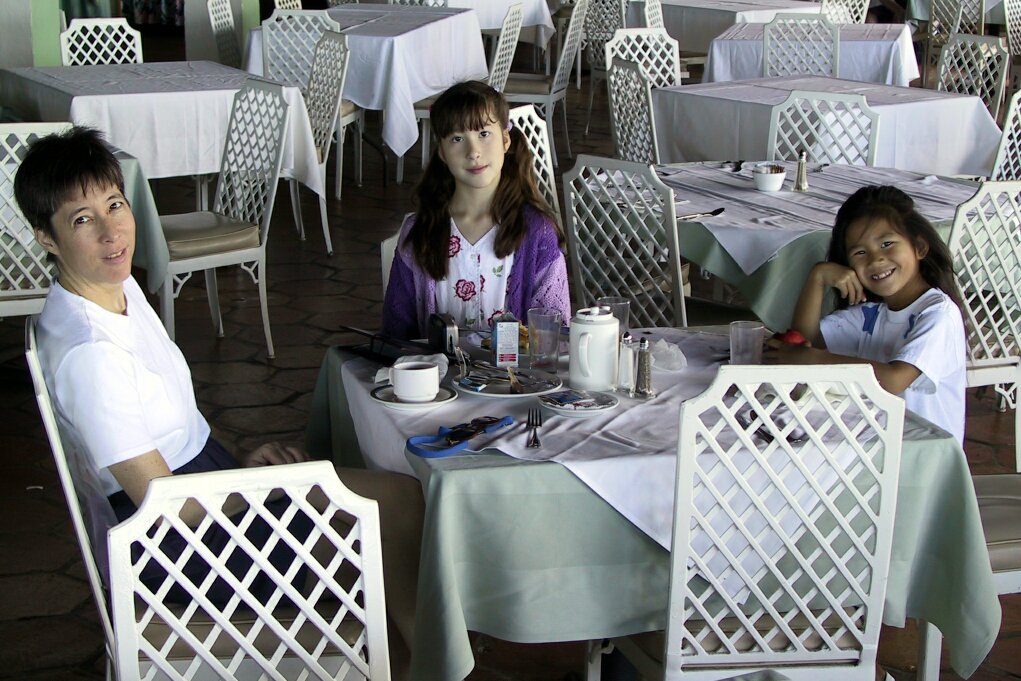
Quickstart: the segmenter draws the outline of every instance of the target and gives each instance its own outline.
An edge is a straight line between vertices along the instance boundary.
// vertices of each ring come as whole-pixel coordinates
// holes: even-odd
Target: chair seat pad
[[[1021,474],[1003,474],[1001,475],[979,475],[973,477],[979,509],[993,572],[1021,570],[1021,485]]]
[[[359,106],[350,100],[342,99],[339,114],[342,118],[357,112],[360,108]]]
[[[552,18],[556,20],[568,20],[571,16],[574,8],[573,5],[566,5],[561,7],[552,14]]]
[[[171,260],[180,260],[260,246],[259,228],[257,225],[232,219],[209,211],[161,216],[162,227],[166,238]]]
[[[505,95],[512,97],[515,95],[542,95],[546,96],[550,95],[553,81],[551,77],[545,78],[526,78],[517,76],[511,74],[508,79],[504,91]]]
[[[434,95],[415,102],[414,107],[417,118],[429,118],[431,108],[440,95]]]

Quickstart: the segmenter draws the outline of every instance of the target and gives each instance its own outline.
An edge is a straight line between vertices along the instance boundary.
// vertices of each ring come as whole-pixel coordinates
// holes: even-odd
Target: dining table
[[[143,172],[149,179],[219,173],[234,94],[252,77],[249,73],[210,61],[189,61],[107,65],[11,68],[0,70],[0,100],[25,120],[71,122],[99,129],[110,143],[137,158]],[[305,102],[298,88],[284,87],[284,94],[290,109],[281,164],[281,176],[296,179],[321,196],[325,191]]]
[[[515,4],[522,4],[522,29],[521,40],[544,47],[555,32],[550,6],[548,0],[447,0],[446,6],[451,8],[473,9],[477,14],[480,26],[483,31],[496,32],[500,30],[509,8]],[[388,4],[390,0],[360,0],[361,4]]]
[[[839,60],[838,75],[840,79],[906,86],[919,77],[910,28],[905,24],[867,24],[846,24],[839,27]],[[744,23],[734,25],[713,39],[708,54],[702,78],[703,83],[754,79],[763,76],[763,36],[765,23]]]
[[[677,40],[682,53],[690,52],[704,54],[708,52],[713,39],[735,24],[769,22],[779,13],[806,13],[819,14],[820,3],[802,0],[662,0],[662,12],[664,25],[669,35]],[[644,2],[633,2],[627,6],[626,23],[628,27],[644,26]]]
[[[432,96],[461,81],[488,78],[488,70],[478,14],[475,10],[463,8],[365,4],[346,4],[326,10],[346,37],[350,52],[343,97],[363,108],[383,111],[382,138],[395,154],[402,156],[416,143],[419,133],[414,106],[417,101]],[[257,27],[250,32],[244,63],[247,72],[263,75],[262,30]]]
[[[979,97],[933,90],[853,81],[820,76],[795,75],[781,77],[686,85],[653,89],[652,94],[655,125],[661,161],[665,163],[711,160],[760,159],[767,153],[768,135],[773,107],[784,102],[793,91],[862,95],[879,117],[878,148],[875,161],[877,166],[942,175],[988,176],[1001,138],[1001,130]]]
[[[793,192],[797,162],[783,162],[786,178],[780,192],[758,192],[752,178],[756,161],[739,162],[713,162],[657,166],[657,175],[674,192],[679,223],[680,255],[738,289],[753,312],[769,329],[782,330],[789,326],[797,298],[813,264],[826,260],[835,216],[842,203],[859,188],[869,185],[892,185],[910,195],[920,213],[934,225],[944,238],[948,237],[957,206],[975,194],[978,185],[974,182],[885,168],[858,166],[808,164],[808,191]],[[722,207],[722,214],[683,221],[683,215],[709,212]]]
[[[545,413],[540,450],[525,449],[525,412],[539,404],[534,397],[502,398],[465,392],[430,410],[398,411],[381,404],[371,394],[380,364],[348,348],[332,347],[323,361],[312,403],[306,446],[314,456],[333,459],[337,465],[375,468],[417,476],[423,486],[425,509],[411,669],[412,680],[449,681],[464,679],[475,665],[468,631],[524,643],[603,639],[665,628],[671,556],[656,531],[604,490],[606,458],[613,454],[617,471],[627,471],[631,507],[663,509],[671,518],[680,403],[706,389],[730,340],[725,328],[707,328],[632,330],[676,344],[687,357],[687,367],[672,371],[652,369],[656,398],[647,401],[618,394],[618,407],[582,420]],[[907,617],[921,618],[939,627],[949,645],[951,666],[964,678],[973,672],[991,648],[1000,626],[1000,611],[971,478],[964,453],[956,439],[918,416],[906,415],[892,549],[883,620],[891,626],[903,626]],[[483,416],[512,417],[516,424],[455,455],[425,459],[406,451],[405,439]]]

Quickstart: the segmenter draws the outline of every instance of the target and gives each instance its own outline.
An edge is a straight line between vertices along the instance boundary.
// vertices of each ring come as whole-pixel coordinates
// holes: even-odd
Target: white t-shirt
[[[451,234],[448,249],[449,262],[447,276],[435,284],[436,312],[450,314],[461,328],[488,329],[492,316],[505,312],[506,289],[514,258],[513,253],[504,258],[497,258],[495,252],[496,226],[490,230],[473,245],[464,237],[452,219]]]
[[[107,496],[121,489],[107,467],[153,450],[159,451],[172,471],[191,461],[202,449],[211,431],[206,421],[197,409],[190,371],[178,347],[169,339],[163,326],[133,277],[124,281],[127,315],[113,313],[53,283],[38,323],[39,357],[66,444],[72,445],[81,460],[93,466]]]
[[[902,360],[922,372],[902,394],[907,408],[946,430],[963,442],[964,428],[967,348],[963,320],[959,309],[945,293],[933,287],[906,308],[895,312],[882,303],[866,303],[832,313],[821,320],[820,330],[829,351],[885,363]]]

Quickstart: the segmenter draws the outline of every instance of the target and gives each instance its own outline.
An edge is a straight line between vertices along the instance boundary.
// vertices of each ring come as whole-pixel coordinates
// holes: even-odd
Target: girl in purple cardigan
[[[532,158],[523,134],[510,126],[507,100],[498,92],[478,81],[457,84],[440,95],[430,110],[431,128],[439,143],[416,190],[417,212],[408,216],[402,226],[385,296],[383,315],[383,333],[402,339],[426,337],[428,317],[435,312],[451,314],[461,328],[487,328],[493,317],[508,311],[523,321],[530,306],[560,309],[565,320],[571,318],[565,259],[561,249],[563,237],[555,217],[539,193],[533,173]]]

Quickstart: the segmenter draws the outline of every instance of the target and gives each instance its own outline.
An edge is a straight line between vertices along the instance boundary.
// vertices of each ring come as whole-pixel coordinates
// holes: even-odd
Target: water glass
[[[629,322],[630,299],[618,296],[605,296],[597,299],[596,305],[602,307],[609,307],[612,315],[618,320],[619,324],[618,334],[621,336],[630,329]]]
[[[761,364],[762,360],[764,337],[764,327],[762,323],[757,321],[735,321],[730,324],[730,365],[751,364]]]
[[[562,321],[561,311],[551,308],[537,307],[528,309],[527,316],[529,340],[530,368],[556,373],[559,352],[560,332]]]

